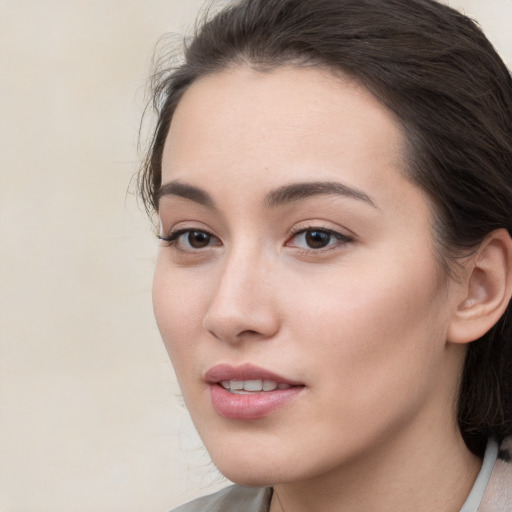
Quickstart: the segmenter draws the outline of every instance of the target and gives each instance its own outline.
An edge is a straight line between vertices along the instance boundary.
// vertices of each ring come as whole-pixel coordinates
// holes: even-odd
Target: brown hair
[[[403,126],[409,143],[408,166],[410,178],[430,195],[436,214],[435,231],[440,260],[449,272],[457,258],[478,246],[488,232],[505,227],[512,234],[512,81],[509,71],[477,25],[462,14],[433,0],[241,0],[232,4],[201,25],[185,48],[183,62],[174,69],[169,62],[156,76],[152,101],[159,119],[139,177],[139,191],[148,211],[158,211],[157,193],[161,183],[161,161],[164,144],[175,109],[187,88],[200,77],[237,64],[245,64],[264,70],[287,64],[320,66],[341,71],[355,78],[397,115]],[[469,345],[459,397],[458,416],[461,431],[468,446],[476,453],[481,453],[488,436],[500,438],[512,434],[512,353],[511,307],[487,335]]]

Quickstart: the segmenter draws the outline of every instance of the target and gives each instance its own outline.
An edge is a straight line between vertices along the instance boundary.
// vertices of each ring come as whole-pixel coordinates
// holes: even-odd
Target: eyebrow
[[[161,186],[157,193],[157,205],[162,197],[172,195],[193,201],[211,209],[215,209],[215,204],[211,196],[205,191],[197,187],[177,181],[172,181]]]
[[[315,196],[322,195],[338,195],[362,201],[376,208],[376,204],[368,194],[354,187],[338,182],[329,182],[320,181],[316,182],[295,183],[282,186],[270,192],[265,196],[264,203],[270,207],[276,207],[284,204],[302,200]],[[172,195],[187,199],[212,209],[216,208],[213,198],[205,191],[198,187],[177,181],[172,181],[161,186],[157,193],[157,203],[162,197]]]
[[[313,196],[322,195],[340,195],[346,197],[363,201],[376,208],[376,204],[368,194],[354,187],[338,182],[328,182],[321,181],[317,182],[312,182],[298,183],[282,186],[266,195],[265,203],[272,207],[278,206],[283,204],[306,199]]]

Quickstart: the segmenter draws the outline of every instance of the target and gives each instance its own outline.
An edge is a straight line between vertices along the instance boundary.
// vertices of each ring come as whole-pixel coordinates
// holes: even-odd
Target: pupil
[[[331,235],[328,233],[320,231],[310,231],[306,233],[306,241],[309,247],[314,248],[322,248],[328,245],[330,241]]]
[[[203,248],[209,245],[210,239],[210,235],[207,233],[199,231],[191,231],[188,236],[188,241],[191,247],[196,248]]]

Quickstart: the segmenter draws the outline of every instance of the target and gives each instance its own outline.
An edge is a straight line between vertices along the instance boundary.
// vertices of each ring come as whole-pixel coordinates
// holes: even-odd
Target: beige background
[[[153,322],[150,299],[151,274],[156,243],[147,220],[126,190],[137,165],[136,142],[152,48],[162,33],[190,28],[201,0],[0,0],[0,512],[159,512],[224,484],[208,461],[184,411],[172,371]],[[512,0],[452,0],[452,4],[478,19],[507,62],[512,66]]]

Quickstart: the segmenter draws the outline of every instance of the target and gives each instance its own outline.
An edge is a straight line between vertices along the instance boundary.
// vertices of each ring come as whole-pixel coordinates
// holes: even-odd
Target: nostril
[[[238,335],[241,336],[259,336],[262,334],[254,330],[245,330]]]
[[[279,330],[279,317],[276,307],[271,302],[267,296],[263,297],[263,291],[254,289],[252,294],[246,293],[245,288],[240,288],[240,279],[233,283],[234,278],[232,274],[222,284],[205,313],[202,323],[204,329],[215,338],[233,343],[248,340],[256,341],[270,338]]]

